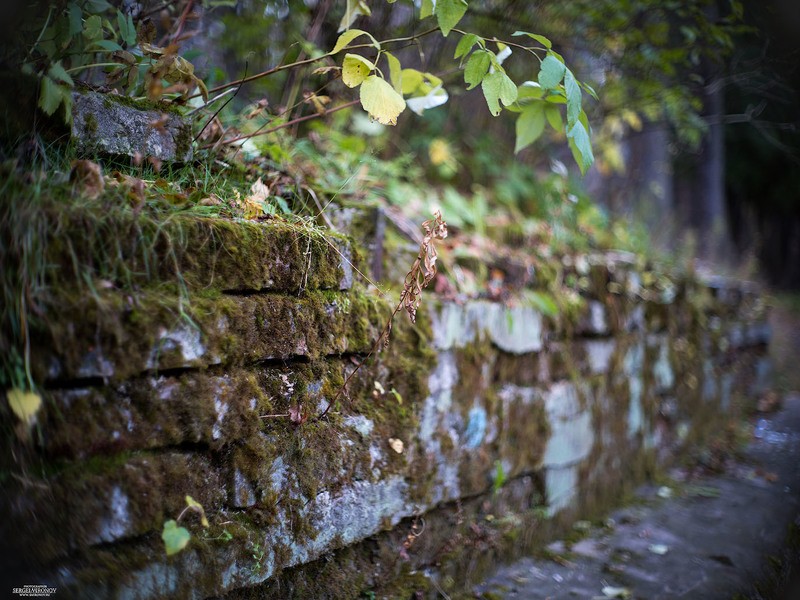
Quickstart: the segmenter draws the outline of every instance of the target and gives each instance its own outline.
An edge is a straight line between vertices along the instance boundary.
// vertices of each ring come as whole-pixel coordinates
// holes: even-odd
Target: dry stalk
[[[331,408],[346,392],[349,382],[380,346],[384,348],[388,346],[394,318],[401,309],[405,310],[413,324],[416,319],[416,313],[421,301],[421,292],[433,279],[437,272],[436,262],[437,256],[434,240],[444,240],[447,236],[447,223],[443,220],[440,210],[435,210],[434,218],[421,223],[424,234],[417,257],[404,280],[404,287],[398,303],[386,323],[383,329],[367,355],[346,378],[343,384],[325,409],[316,420],[320,420],[325,417]]]

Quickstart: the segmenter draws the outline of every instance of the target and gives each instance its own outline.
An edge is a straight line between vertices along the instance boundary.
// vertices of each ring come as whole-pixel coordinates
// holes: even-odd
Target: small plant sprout
[[[190,511],[196,512],[200,517],[201,526],[208,529],[209,525],[203,506],[192,498],[190,495],[185,496],[186,506],[175,520],[172,519],[165,521],[162,533],[162,539],[165,545],[166,554],[169,556],[176,554],[183,550],[188,544],[191,538],[190,532],[184,527],[178,525],[178,522]]]

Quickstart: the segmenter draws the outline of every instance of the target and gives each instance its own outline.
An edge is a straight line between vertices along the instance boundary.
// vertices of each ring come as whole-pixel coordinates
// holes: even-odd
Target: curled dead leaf
[[[249,120],[254,118],[262,114],[267,108],[269,104],[267,99],[265,98],[256,102],[254,106],[244,117]]]
[[[307,415],[303,413],[302,403],[298,403],[298,404],[294,406],[289,408],[288,413],[291,421],[297,425],[303,424],[307,419]]]
[[[102,194],[105,188],[105,182],[100,165],[89,160],[76,160],[72,162],[72,168],[70,174],[70,181],[79,187],[80,193],[84,196],[90,199],[96,199]]]
[[[303,94],[305,103],[313,105],[316,112],[321,115],[327,114],[326,105],[331,102],[331,97],[323,95],[318,95],[314,93],[307,92]]]
[[[423,222],[422,226],[424,233],[417,258],[406,276],[402,298],[402,303],[411,321],[415,323],[416,313],[421,301],[421,292],[433,279],[437,272],[436,264],[437,252],[433,242],[437,239],[442,240],[447,237],[447,225],[442,218],[441,212],[437,209],[434,213],[434,218]]]

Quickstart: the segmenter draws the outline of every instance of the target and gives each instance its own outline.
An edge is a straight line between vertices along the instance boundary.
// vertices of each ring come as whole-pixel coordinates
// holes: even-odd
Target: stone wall
[[[318,419],[357,364],[366,356],[391,312],[391,301],[369,292],[352,276],[357,253],[346,239],[283,224],[223,222],[196,219],[164,225],[180,230],[180,249],[155,239],[160,262],[149,265],[150,278],[135,294],[112,281],[86,290],[55,271],[62,292],[40,306],[50,326],[39,326],[31,348],[33,374],[43,385],[44,406],[31,429],[15,422],[4,402],[3,538],[11,551],[3,564],[3,580],[12,584],[47,583],[69,598],[354,598],[364,594],[408,599],[416,591],[463,589],[488,563],[534,549],[574,519],[596,517],[638,483],[723,426],[749,394],[757,393],[768,368],[763,352],[769,337],[762,298],[748,285],[668,276],[623,253],[602,253],[551,260],[576,275],[582,300],[557,316],[548,316],[522,301],[426,301],[414,326],[398,316],[389,346],[369,359],[325,418]],[[203,505],[211,526],[204,528],[193,511],[181,518],[193,537],[183,552],[167,557],[161,537],[163,523],[182,514],[187,494]],[[76,235],[69,245],[74,256],[92,256],[91,241]],[[135,277],[141,254],[122,253]]]

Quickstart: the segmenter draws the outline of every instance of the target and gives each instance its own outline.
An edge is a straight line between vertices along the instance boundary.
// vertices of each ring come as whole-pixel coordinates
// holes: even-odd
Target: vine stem
[[[528,46],[500,39],[496,37],[490,38],[483,38],[484,40],[499,43],[525,51],[535,55],[538,59],[537,51],[546,51],[546,48],[533,46]],[[468,32],[458,29],[453,29],[453,31],[463,36],[468,35]]]
[[[274,67],[265,71],[234,81],[223,84],[210,89],[208,93],[213,93],[250,82],[273,74],[281,71],[298,67],[314,63],[333,55],[333,53],[328,53],[322,56],[310,58]],[[380,45],[398,43],[412,41],[419,39],[439,30],[439,28],[435,27],[421,33],[405,37],[389,39],[379,43]],[[341,50],[371,47],[375,48],[375,44],[360,44],[356,45],[349,45]],[[201,95],[198,93],[186,99],[190,99]]]

